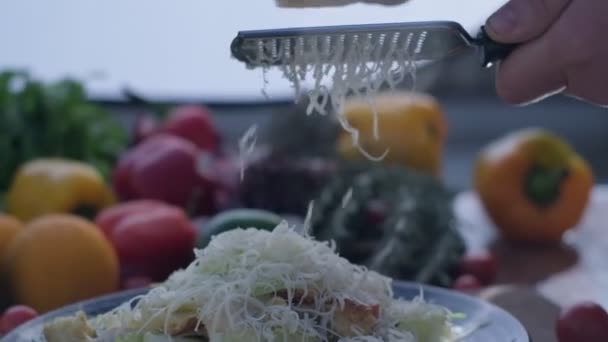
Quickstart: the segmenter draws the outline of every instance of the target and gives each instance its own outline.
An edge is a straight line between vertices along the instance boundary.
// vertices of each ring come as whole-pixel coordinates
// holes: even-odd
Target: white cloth
[[[536,289],[545,297],[557,305],[564,307],[583,301],[593,301],[608,309],[608,266],[606,262],[608,258],[608,232],[606,225],[608,218],[608,185],[596,185],[593,190],[589,204],[579,225],[566,234],[565,241],[579,252],[579,263],[571,268],[550,277],[537,284]],[[469,252],[477,252],[485,249],[497,237],[496,229],[484,212],[478,197],[473,191],[467,191],[458,195],[454,202],[454,209],[462,224],[458,226],[467,244]]]

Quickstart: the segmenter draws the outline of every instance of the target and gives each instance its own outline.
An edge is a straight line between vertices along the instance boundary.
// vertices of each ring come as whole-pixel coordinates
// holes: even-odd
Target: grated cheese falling
[[[312,222],[313,213],[314,207],[314,201],[310,201],[308,207],[307,212],[303,225],[303,234],[306,236],[311,236]]]
[[[341,204],[342,208],[346,208],[348,204],[352,198],[353,193],[353,189],[351,186],[344,195],[342,199]]]
[[[270,100],[270,96],[268,95],[267,88],[268,83],[269,85],[268,76],[268,69],[270,69],[266,66],[265,65],[262,69],[262,76],[263,86],[261,92],[264,97],[266,100]]]
[[[255,41],[251,42],[258,52],[254,60],[249,61],[253,65],[262,65],[265,71],[275,61],[280,61],[280,69],[283,75],[291,84],[297,99],[302,91],[302,84],[310,80],[313,87],[308,92],[307,116],[315,112],[325,116],[330,109],[337,116],[342,128],[352,136],[352,143],[364,156],[373,161],[379,161],[385,158],[389,150],[378,156],[373,156],[360,146],[358,130],[348,123],[342,114],[345,100],[350,96],[365,97],[373,108],[374,95],[386,86],[392,91],[410,75],[411,89],[415,89],[416,77],[416,54],[421,50],[416,46],[416,41],[423,41],[424,32],[418,38],[411,34],[404,36],[398,31],[391,34],[358,34],[351,38],[347,49],[344,37],[339,35],[322,37],[316,36],[294,38],[290,37]],[[374,109],[373,128],[374,139],[378,140],[380,136],[377,111]]]
[[[254,124],[248,128],[240,139],[238,144],[239,148],[240,177],[241,183],[243,180],[246,166],[252,154],[254,153],[257,140],[257,124]]]

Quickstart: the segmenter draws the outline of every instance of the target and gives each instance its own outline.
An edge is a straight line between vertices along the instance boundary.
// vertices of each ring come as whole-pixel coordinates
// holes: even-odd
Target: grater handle
[[[497,42],[490,38],[486,31],[483,25],[476,39],[477,44],[481,48],[481,52],[482,66],[486,68],[490,67],[497,62],[506,58],[519,44],[511,44],[501,43]]]

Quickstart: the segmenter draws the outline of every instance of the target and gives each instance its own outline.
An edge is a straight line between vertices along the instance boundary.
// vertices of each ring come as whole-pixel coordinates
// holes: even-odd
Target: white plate
[[[466,318],[456,323],[466,329],[472,326],[477,326],[482,322],[487,323],[461,342],[529,342],[528,334],[522,324],[507,312],[487,302],[472,296],[453,291],[430,286],[421,286],[415,283],[403,282],[396,282],[393,287],[395,296],[407,299],[412,299],[420,294],[422,288],[425,300],[444,306],[453,311],[466,314]],[[71,315],[80,310],[92,316],[104,313],[125,302],[137,295],[143,294],[146,290],[130,290],[76,304],[51,312],[25,324],[4,338],[2,342],[21,342],[44,341],[41,332],[45,323],[57,317]]]

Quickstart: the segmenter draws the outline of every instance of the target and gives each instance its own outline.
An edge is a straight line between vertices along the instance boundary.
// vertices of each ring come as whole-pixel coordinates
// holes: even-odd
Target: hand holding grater
[[[375,52],[364,56],[369,63],[387,57],[412,56],[417,61],[434,61],[460,54],[471,48],[476,49],[480,55],[482,67],[489,67],[506,57],[518,45],[497,43],[488,36],[483,26],[475,39],[458,23],[449,21],[429,21],[421,22],[351,25],[244,31],[238,33],[231,45],[232,56],[245,64],[250,68],[287,65],[314,51],[328,51],[339,45],[345,56],[350,47],[365,41],[375,43]],[[402,54],[392,54],[388,52],[395,49],[401,50]]]

